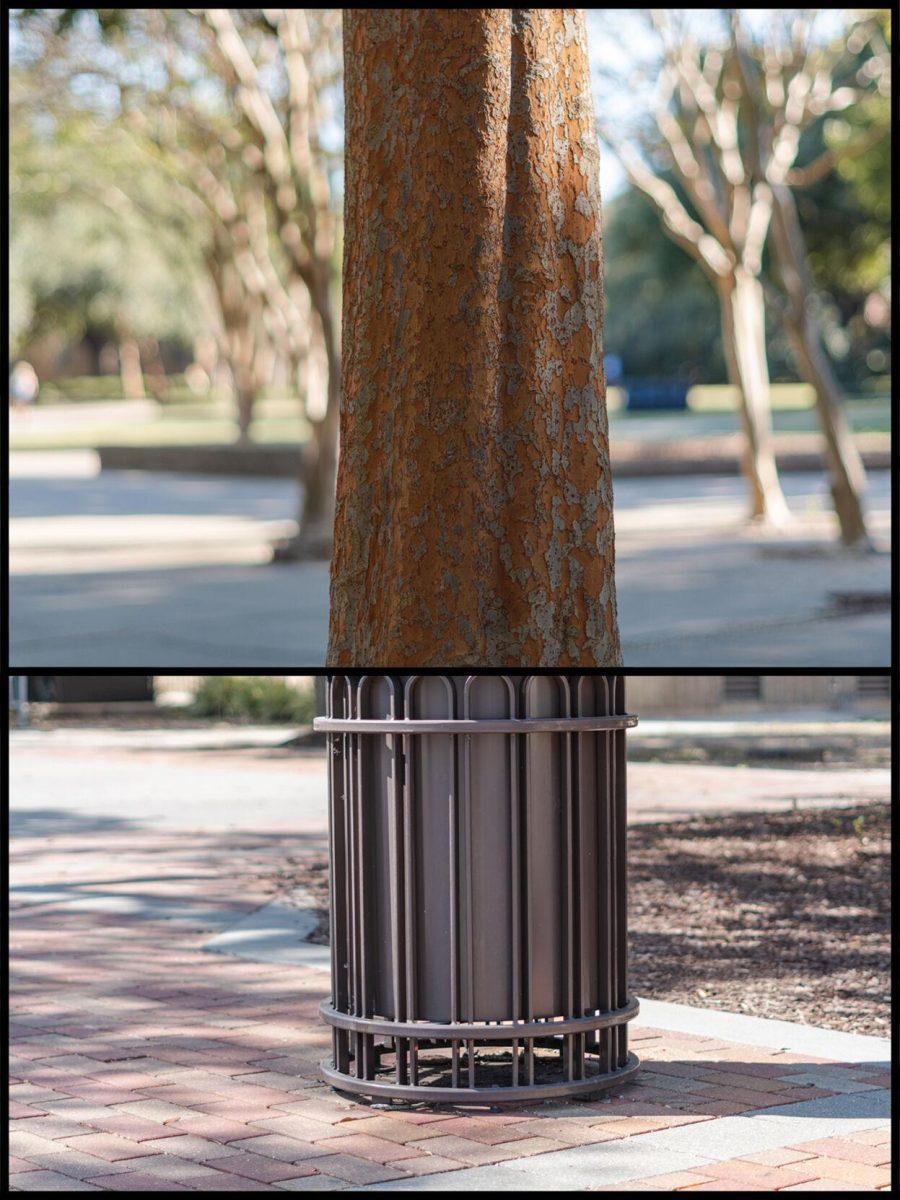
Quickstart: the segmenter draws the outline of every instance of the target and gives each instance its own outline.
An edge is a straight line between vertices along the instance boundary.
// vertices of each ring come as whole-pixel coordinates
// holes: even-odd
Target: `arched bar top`
[[[576,732],[607,731],[631,728],[638,724],[638,716],[629,714],[606,716],[518,718],[514,719],[491,718],[475,719],[387,719],[315,717],[313,727],[316,731],[332,733],[426,734],[441,733],[447,734],[490,733],[507,734],[545,732]]]

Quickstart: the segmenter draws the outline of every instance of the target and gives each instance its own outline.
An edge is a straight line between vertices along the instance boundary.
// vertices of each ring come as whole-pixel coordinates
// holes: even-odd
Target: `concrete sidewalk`
[[[301,671],[324,661],[329,573],[325,563],[266,565],[269,543],[297,515],[297,487],[289,480],[94,471],[89,457],[79,451],[63,464],[47,465],[47,456],[13,456],[11,490],[11,659],[16,668],[48,666],[271,669]],[[883,667],[889,662],[889,610],[877,601],[890,591],[889,554],[861,557],[837,551],[823,476],[785,473],[783,482],[794,516],[794,527],[781,539],[748,532],[742,523],[745,501],[741,480],[720,475],[620,480],[616,486],[617,585],[626,666],[757,666]],[[868,500],[873,531],[885,547],[890,535],[890,473],[871,472]],[[869,593],[874,609],[841,610],[838,593]]]
[[[245,830],[249,811],[260,828],[324,836],[327,828],[325,750],[297,751],[278,747],[292,732],[274,727],[239,727],[228,730],[105,730],[99,729],[11,730],[12,830],[72,830],[95,828]],[[629,767],[629,823],[683,819],[710,813],[786,811],[796,808],[831,807],[890,799],[890,768],[758,767],[743,769],[717,764],[634,762]]]
[[[316,1068],[331,1040],[316,1011],[328,982],[322,969],[256,961],[204,949],[213,936],[234,926],[278,893],[281,866],[320,853],[322,835],[272,833],[250,808],[241,830],[201,832],[110,817],[101,825],[25,827],[14,836],[11,968],[11,1186],[13,1191],[440,1190],[884,1190],[890,1185],[887,1044],[875,1039],[649,1003],[633,1030],[633,1044],[644,1065],[635,1081],[600,1099],[536,1104],[491,1111],[378,1109],[341,1097],[319,1081]]]

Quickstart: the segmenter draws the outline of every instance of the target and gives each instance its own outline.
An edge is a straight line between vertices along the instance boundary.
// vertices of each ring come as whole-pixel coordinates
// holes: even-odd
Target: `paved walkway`
[[[66,455],[13,455],[11,497],[11,654],[14,667],[131,666],[300,670],[323,662],[327,624],[328,570],[326,563],[266,565],[268,545],[296,515],[297,490],[290,480],[239,479],[130,472],[97,472],[90,452]],[[629,666],[791,666],[853,667],[885,665],[889,659],[888,610],[837,614],[833,592],[888,592],[891,561],[886,554],[861,559],[835,550],[822,476],[786,473],[783,480],[796,520],[786,539],[761,538],[742,529],[745,499],[739,478],[704,476],[620,480],[616,486],[619,608],[626,662]],[[871,472],[869,498],[873,528],[884,545],[889,537],[890,487],[888,472]]]
[[[400,1190],[620,1188],[643,1190],[872,1190],[889,1184],[886,1053],[875,1039],[850,1040],[861,1054],[784,1051],[784,1031],[777,1029],[774,1045],[682,1030],[678,1006],[660,1006],[634,1028],[634,1044],[645,1065],[637,1080],[603,1100],[531,1105],[497,1112],[383,1110],[341,1098],[317,1080],[316,1067],[330,1040],[316,1015],[328,978],[321,970],[265,964],[203,950],[204,942],[274,894],[280,862],[312,853],[307,839],[251,833],[207,834],[110,828],[99,831],[16,837],[12,934],[11,1183],[14,1190],[332,1190],[383,1185]]]
[[[258,828],[324,837],[327,829],[324,749],[299,752],[277,746],[290,735],[284,728],[248,727],[216,729],[130,731],[64,727],[52,731],[11,730],[11,786],[15,800],[11,818],[14,833],[116,829],[246,829],[249,810]],[[635,762],[629,766],[629,819],[631,823],[687,818],[712,812],[775,811],[889,800],[890,768],[757,767],[742,769],[715,764]]]

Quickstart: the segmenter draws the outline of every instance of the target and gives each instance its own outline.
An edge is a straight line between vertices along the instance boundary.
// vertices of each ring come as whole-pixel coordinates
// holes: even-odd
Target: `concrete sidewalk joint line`
[[[580,1189],[630,1182],[673,1171],[687,1171],[733,1158],[819,1139],[844,1136],[867,1129],[888,1128],[890,1117],[890,1090],[880,1089],[875,1093],[824,1098],[695,1123],[661,1131],[634,1135],[629,1139],[548,1152],[517,1161],[389,1184],[373,1185],[364,1190],[511,1190],[516,1175],[521,1190],[532,1188],[541,1190]]]
[[[313,906],[313,896],[304,888],[300,887],[293,890],[288,896],[280,897],[249,914],[232,926],[219,933],[204,945],[205,950],[227,954],[262,962],[330,970],[330,948],[328,944],[316,944],[308,940],[319,924],[318,910]]]

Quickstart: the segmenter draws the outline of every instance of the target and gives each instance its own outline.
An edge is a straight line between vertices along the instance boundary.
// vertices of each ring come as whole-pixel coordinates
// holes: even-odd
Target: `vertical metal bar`
[[[374,845],[366,838],[367,822],[365,816],[366,800],[363,776],[364,744],[365,734],[359,737],[356,766],[357,774],[357,803],[356,807],[358,856],[357,883],[358,895],[360,987],[361,1015],[365,1017],[371,1016],[371,992],[369,938],[369,927],[371,916],[369,896],[367,859],[374,851]],[[373,1036],[364,1032],[361,1036],[361,1061],[358,1069],[364,1079],[374,1078]],[[365,716],[363,700],[368,677],[361,677],[357,690],[357,710],[360,717]]]
[[[473,876],[474,867],[472,829],[471,777],[471,734],[466,734],[464,752],[465,758],[464,769],[463,811],[465,826],[466,886],[466,944],[467,1020],[472,1021],[476,1020],[475,1003],[474,907]]]
[[[339,1011],[346,1011],[348,1004],[348,944],[347,913],[343,889],[347,878],[346,845],[347,834],[345,816],[347,781],[346,777],[347,735],[342,733],[336,741],[328,739],[329,767],[329,842],[331,925],[331,959],[333,1003]],[[347,1031],[334,1026],[333,1031],[333,1061],[335,1068],[343,1073],[349,1072],[349,1037]],[[340,699],[345,680],[339,676],[328,679],[327,708],[329,715],[343,715],[345,709]]]
[[[627,998],[627,833],[625,735],[623,728],[615,733],[617,764],[617,786],[612,800],[616,810],[617,839],[616,843],[617,879],[618,890],[617,899],[616,949],[617,955],[617,1007],[623,1007]],[[617,1025],[617,1065],[621,1068],[626,1064],[628,1028],[626,1022]],[[617,677],[617,702],[615,712],[625,713],[624,692],[624,679]]]
[[[418,1039],[410,1039],[409,1060],[410,1075],[412,1087],[415,1087],[419,1085]]]
[[[405,950],[400,914],[402,901],[402,853],[401,844],[403,756],[401,739],[393,734],[388,740],[391,756],[391,779],[392,785],[389,809],[389,834],[391,859],[389,869],[390,913],[392,948],[392,981],[394,1004],[394,1019],[399,1022],[403,1016],[403,961]],[[396,1038],[394,1042],[396,1079],[398,1084],[406,1084],[406,1045],[404,1039]],[[397,691],[395,686],[392,692],[391,715],[398,716],[395,708]]]
[[[610,984],[612,1007],[618,1007],[618,936],[619,863],[617,859],[618,825],[615,801],[617,772],[616,755],[617,750],[616,731],[608,733],[609,743],[609,785],[606,801],[609,826],[609,848],[608,855],[610,879],[609,899],[610,957]],[[618,1057],[618,1032],[614,1026],[610,1033],[610,1060],[609,1069],[615,1069]],[[609,711],[614,712],[616,707],[614,693],[615,679],[612,683],[612,701]]]
[[[457,750],[456,738],[452,737],[450,742],[453,748],[452,763],[453,774],[448,802],[449,834],[448,838],[450,899],[449,917],[450,949],[450,1004],[451,1024],[456,1025],[460,1020],[459,1002],[460,994],[459,966],[460,962],[459,917],[460,884],[459,877],[459,843],[457,792],[456,782]],[[459,1087],[459,1049],[457,1039],[451,1039],[452,1072],[453,1086]]]
[[[603,738],[603,776],[601,784],[600,811],[598,822],[598,867],[602,868],[603,889],[602,887],[599,927],[601,931],[600,959],[602,974],[601,998],[603,1012],[610,1012],[613,1002],[611,969],[612,935],[611,931],[612,845],[610,836],[609,813],[610,780],[612,747],[611,733],[594,734],[598,741]],[[606,1028],[600,1032],[599,1041],[601,1048],[601,1071],[610,1070],[612,1057],[612,1039],[610,1030]],[[602,711],[605,716],[611,712],[608,677],[604,676],[600,681],[603,689],[603,700]]]
[[[416,739],[405,733],[403,739],[405,768],[403,793],[404,805],[404,893],[406,993],[406,1021],[415,1021],[418,1011],[416,981],[417,964],[416,947],[416,874],[414,812],[416,802],[415,789],[416,770],[413,744]],[[418,1086],[418,1039],[409,1039],[409,1073],[412,1086]],[[406,683],[404,691],[404,715],[412,718],[412,689],[418,677],[412,676]]]
[[[349,733],[346,738],[345,778],[346,782],[345,801],[345,826],[347,837],[348,870],[345,882],[346,901],[348,916],[349,984],[349,998],[351,1013],[359,1016],[359,980],[357,946],[357,901],[355,881],[357,873],[356,823],[355,816],[357,785],[355,766],[358,733]],[[355,695],[351,678],[346,678],[346,706],[348,717],[355,715]],[[353,1050],[354,1069],[358,1074],[361,1057],[360,1034],[354,1031],[350,1039]]]
[[[563,851],[565,860],[563,868],[564,887],[563,919],[564,923],[565,988],[564,992],[565,1016],[574,1016],[574,972],[575,960],[574,937],[574,826],[572,760],[572,740],[575,735],[569,732],[562,734],[561,770],[563,777],[563,822],[564,826]],[[573,1036],[568,1034],[563,1037],[563,1059],[566,1076],[569,1080],[573,1079],[574,1061]],[[559,680],[564,702],[564,716],[571,716],[570,690],[568,682],[562,675]]]
[[[514,735],[509,738],[510,772],[511,875],[512,897],[510,909],[511,914],[512,1016],[516,1022],[521,1018],[523,982],[522,974],[521,931],[522,880],[521,875],[522,841],[520,826],[520,768],[524,750],[524,735]],[[519,1038],[512,1041],[512,1086],[518,1086],[520,1049]],[[513,689],[510,717],[520,716],[520,707]]]
[[[338,946],[340,931],[336,900],[336,883],[337,873],[336,860],[338,852],[338,830],[335,812],[338,792],[336,782],[335,749],[333,741],[328,738],[328,769],[329,773],[328,790],[329,885],[330,925],[330,954],[332,989],[332,1004],[339,1010],[341,1006],[338,965]],[[332,1061],[337,1069],[341,1069],[340,1062],[341,1058],[339,1032],[337,1026],[332,1026]],[[327,713],[332,716],[332,680],[327,683]]]
[[[466,950],[466,1019],[473,1022],[476,1018],[475,998],[474,911],[473,874],[474,868],[472,830],[471,747],[471,734],[465,734],[463,741],[462,809],[464,825],[466,876],[465,934]],[[474,1041],[468,1041],[469,1072],[469,1087],[475,1088],[475,1050]],[[465,681],[463,692],[463,718],[470,718],[470,706],[469,701],[471,679]]]
[[[531,846],[530,842],[531,820],[531,786],[527,740],[527,735],[522,735],[524,766],[521,776],[524,786],[523,818],[524,822],[523,840],[524,910],[524,1009],[526,1022],[533,1020],[533,980],[532,976],[533,962],[532,927],[531,864]],[[534,1055],[533,1038],[525,1038],[525,1059],[526,1081],[530,1086],[534,1080]],[[524,699],[529,685],[526,679],[522,694]],[[523,704],[523,716],[527,714]]]
[[[580,743],[578,734],[571,733],[571,756],[572,832],[570,846],[572,857],[573,924],[572,941],[574,955],[572,966],[573,998],[572,1016],[584,1016],[583,995],[583,971],[582,960],[583,927],[582,862],[583,850],[580,776]],[[581,1079],[584,1073],[584,1034],[575,1034],[572,1040],[572,1078]],[[580,678],[574,685],[574,703],[570,703],[570,714],[580,716]]]
[[[452,1025],[460,1022],[459,1004],[459,993],[460,989],[459,972],[460,949],[459,940],[459,871],[457,790],[454,780],[451,784],[448,799],[448,838],[450,901],[449,914],[450,954],[450,1017]],[[453,748],[453,775],[456,775],[456,737],[450,737]]]
[[[413,799],[414,777],[412,737],[405,733],[402,740],[404,747],[405,771],[403,795],[404,811],[404,933],[406,986],[406,1021],[412,1021],[416,1018],[415,985],[416,961],[415,948],[415,871],[413,812]]]

